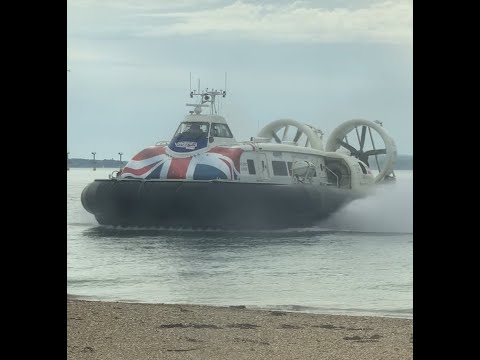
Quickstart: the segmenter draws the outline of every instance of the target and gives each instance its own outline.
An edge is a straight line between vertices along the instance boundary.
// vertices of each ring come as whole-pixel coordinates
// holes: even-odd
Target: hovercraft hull
[[[222,229],[255,229],[299,227],[311,226],[330,215],[347,203],[363,195],[359,193],[327,186],[311,185],[286,185],[267,183],[243,183],[223,181],[189,181],[121,180],[112,179],[110,180],[96,180],[83,190],[81,200],[85,209],[94,215],[99,224],[116,226],[217,228]]]

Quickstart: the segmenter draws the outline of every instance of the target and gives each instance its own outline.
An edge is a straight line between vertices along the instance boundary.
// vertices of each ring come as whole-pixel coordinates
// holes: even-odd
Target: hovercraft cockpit
[[[169,148],[173,151],[178,152],[189,152],[205,148],[208,144],[208,136],[210,128],[210,124],[206,122],[182,122],[178,128],[173,138],[169,144]]]
[[[217,115],[217,110],[215,102],[215,98],[221,94],[224,98],[227,92],[214,90],[208,91],[203,92],[190,91],[190,98],[197,96],[201,98],[199,104],[187,104],[185,105],[194,107],[194,110],[190,111],[190,115],[186,116],[184,121],[179,126],[168,146],[169,151],[178,154],[180,153],[190,153],[208,149],[220,145],[228,145],[237,143],[224,117]],[[204,115],[201,114],[203,107],[210,107],[210,115]]]

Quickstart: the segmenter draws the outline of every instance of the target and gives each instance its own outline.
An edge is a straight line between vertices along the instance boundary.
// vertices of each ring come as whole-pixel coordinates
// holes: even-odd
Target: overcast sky
[[[328,136],[337,125],[352,118],[363,118],[383,121],[385,127],[395,140],[400,154],[413,154],[412,114],[413,80],[413,25],[412,0],[377,1],[369,0],[264,1],[190,0],[67,0],[67,63],[68,73],[67,140],[70,157],[91,158],[91,151],[97,151],[97,159],[118,158],[118,152],[123,152],[125,159],[160,140],[169,140],[188,109],[184,104],[189,101],[189,72],[195,85],[200,77],[202,88],[224,88],[224,73],[228,72],[227,95],[223,102],[221,115],[225,116],[237,140],[247,140],[258,133],[258,127],[280,118],[291,118],[316,126]]]

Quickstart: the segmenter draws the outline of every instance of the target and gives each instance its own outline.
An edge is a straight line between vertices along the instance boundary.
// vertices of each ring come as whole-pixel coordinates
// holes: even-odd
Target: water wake
[[[334,214],[329,218],[319,224],[319,227],[335,230],[374,233],[413,233],[413,177],[400,177],[395,184],[384,185],[377,188],[375,194],[366,198],[356,200]]]

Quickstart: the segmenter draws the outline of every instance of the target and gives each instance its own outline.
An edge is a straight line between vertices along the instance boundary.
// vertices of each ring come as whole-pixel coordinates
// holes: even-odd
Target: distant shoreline
[[[97,168],[114,168],[119,169],[123,167],[127,164],[127,161],[122,161],[111,159],[95,160],[95,164],[93,159],[72,158],[68,160],[68,166],[71,168],[93,168],[94,166]]]

